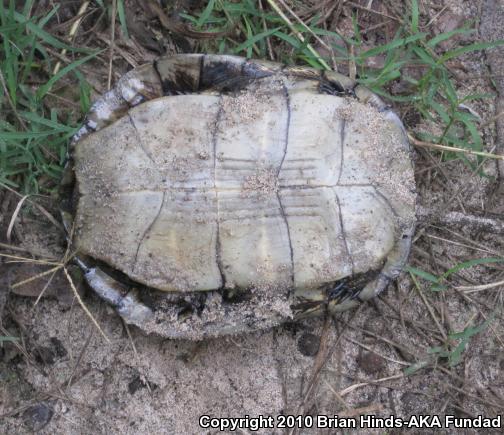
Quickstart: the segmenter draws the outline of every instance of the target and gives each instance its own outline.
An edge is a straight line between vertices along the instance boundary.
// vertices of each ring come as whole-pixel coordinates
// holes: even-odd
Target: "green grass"
[[[462,270],[471,268],[478,265],[484,265],[504,262],[504,258],[500,257],[491,257],[487,258],[479,258],[460,263],[452,267],[442,274],[437,276],[421,269],[410,266],[406,266],[406,271],[409,272],[412,278],[418,277],[429,283],[431,291],[437,292],[446,290],[449,286],[449,278]]]
[[[11,336],[1,336],[0,334],[0,346],[7,342],[15,342],[19,340],[19,338]]]
[[[469,345],[472,338],[481,332],[485,331],[492,320],[495,318],[495,312],[481,324],[477,326],[466,326],[463,331],[449,333],[445,342],[440,346],[436,346],[432,347],[427,350],[427,358],[410,366],[405,370],[405,374],[410,375],[423,368],[439,362],[446,361],[448,366],[451,367],[458,365],[463,359],[463,354]],[[409,273],[412,280],[418,291],[422,291],[418,278],[427,284],[428,291],[437,292],[446,291],[450,285],[449,279],[462,270],[471,268],[480,265],[488,265],[504,262],[504,258],[496,257],[474,259],[457,264],[438,276],[418,268],[408,266],[404,269]]]
[[[348,38],[315,24],[318,17],[302,26],[291,16],[292,26],[270,8],[262,12],[255,0],[228,1],[224,0],[209,0],[197,15],[181,14],[182,18],[197,31],[216,32],[232,29],[228,36],[209,39],[198,43],[197,51],[212,53],[232,54],[263,59],[269,58],[271,46],[276,61],[323,69],[333,61],[355,65],[358,81],[386,99],[405,106],[441,127],[441,135],[419,132],[419,139],[439,144],[481,151],[484,146],[476,117],[464,109],[463,104],[494,96],[478,94],[460,96],[455,78],[450,70],[449,61],[465,54],[500,45],[504,42],[482,43],[478,42],[444,51],[440,44],[458,35],[470,34],[473,30],[468,26],[434,36],[421,29],[417,0],[412,0],[410,13],[398,27],[392,40],[370,49],[366,48],[358,13],[353,16],[354,38]],[[29,16],[35,0],[27,0],[22,8],[14,9],[15,2],[11,0],[8,6],[0,6],[0,184],[24,193],[51,193],[60,178],[69,140],[79,127],[79,121],[90,106],[90,89],[79,69],[83,63],[94,57],[96,53],[70,46],[44,29],[57,11],[57,6],[42,16]],[[478,326],[467,326],[463,331],[447,334],[446,344],[428,349],[429,358],[408,368],[408,374],[437,361],[446,361],[449,366],[458,365],[472,337],[487,328],[490,318]],[[447,291],[452,276],[461,270],[478,265],[501,262],[503,258],[485,258],[462,262],[438,276],[415,267],[407,268],[416,286],[419,278],[427,282],[432,292]],[[64,108],[59,102],[67,89],[69,74],[77,84],[79,108]],[[66,49],[69,56],[77,59],[52,75],[56,61],[49,48],[56,51]],[[330,42],[334,57],[318,55],[312,48],[317,43],[316,36]],[[123,38],[129,38],[123,0],[118,0],[116,10]],[[462,158],[473,170],[481,163],[481,159],[470,160],[465,154],[446,152],[444,158]],[[400,95],[390,93],[391,86],[400,80],[408,84],[408,91]],[[383,68],[369,68],[368,60],[376,56],[383,56]],[[95,0],[98,5],[107,11],[111,20],[113,10],[110,2]],[[411,74],[412,69],[421,70],[420,78]],[[16,339],[2,336],[0,343]]]
[[[212,38],[198,43],[197,51],[233,54],[265,59],[269,57],[269,40],[276,60],[290,64],[307,65],[322,69],[333,61],[355,65],[359,81],[390,101],[403,105],[441,126],[442,134],[435,136],[427,132],[419,133],[419,139],[439,144],[481,151],[484,146],[475,116],[465,110],[461,104],[489,96],[473,94],[461,97],[447,63],[452,59],[467,53],[499,45],[502,41],[491,43],[475,43],[443,52],[439,47],[443,41],[473,31],[467,27],[434,36],[420,30],[420,17],[417,2],[412,0],[409,17],[405,17],[392,40],[383,45],[366,50],[357,12],[353,20],[355,36],[350,39],[316,25],[317,17],[303,25],[299,23],[285,11],[293,24],[288,23],[271,8],[262,11],[255,0],[228,1],[224,0],[210,0],[196,15],[182,14],[182,18],[196,30],[217,32],[232,28],[228,36]],[[28,16],[35,0],[27,0],[22,9],[15,10],[13,0],[8,7],[0,8],[0,68],[5,86],[0,86],[0,183],[24,193],[50,193],[60,176],[69,139],[79,126],[77,122],[89,108],[89,88],[78,67],[95,55],[87,50],[72,48],[45,30],[47,23],[57,12],[57,6],[41,17]],[[79,84],[80,109],[63,109],[57,97],[63,93],[70,73]],[[52,76],[55,60],[47,48],[55,50],[67,49],[77,60],[64,67],[56,75]],[[317,43],[314,35],[332,41],[333,58],[321,56],[311,48]],[[128,37],[123,0],[118,0],[116,12],[123,37]],[[391,95],[390,86],[399,80],[409,84],[408,92],[403,95]],[[481,158],[470,158],[463,154],[444,152],[444,158],[462,157],[473,169],[481,162]],[[384,56],[384,67],[378,70],[368,67],[367,61],[374,56]],[[105,8],[112,17],[111,2],[96,0],[97,5]],[[411,77],[411,67],[422,70],[421,78]]]
[[[0,69],[1,73],[0,94],[0,185],[7,186],[23,193],[49,193],[60,178],[69,140],[79,126],[76,122],[89,107],[89,88],[84,78],[77,68],[95,55],[87,50],[79,50],[66,44],[43,29],[57,11],[57,6],[44,16],[28,16],[33,4],[33,0],[28,0],[21,11],[15,11],[13,0],[8,7],[0,7]],[[58,98],[65,89],[60,85],[61,79],[72,72],[79,83],[80,101],[80,110],[63,109],[58,107]],[[48,47],[57,50],[67,49],[69,54],[80,52],[80,58],[59,70],[56,74],[52,74],[56,61],[48,52]],[[52,93],[58,85],[58,95]]]
[[[463,361],[463,354],[470,344],[472,338],[486,330],[495,317],[495,313],[490,316],[482,323],[476,326],[467,326],[461,331],[448,334],[446,342],[441,346],[437,346],[427,349],[427,357],[424,361],[419,361],[406,368],[403,372],[407,375],[411,375],[423,368],[447,361],[448,367],[454,367]]]
[[[437,144],[481,151],[484,145],[478,126],[478,119],[460,106],[473,100],[488,98],[493,95],[472,94],[460,97],[448,65],[449,61],[462,55],[503,44],[504,40],[488,43],[476,43],[451,49],[445,52],[439,49],[440,44],[458,35],[472,33],[473,29],[465,27],[434,36],[419,30],[419,11],[417,1],[412,0],[410,14],[399,27],[393,39],[386,44],[365,50],[358,15],[354,16],[354,38],[344,38],[339,34],[309,23],[304,26],[291,19],[296,30],[303,35],[304,42],[295,36],[286,23],[276,14],[259,10],[255,1],[247,0],[236,2],[221,0],[211,0],[198,16],[183,15],[197,29],[224,30],[232,21],[240,33],[240,38],[233,37],[219,38],[202,44],[201,51],[242,55],[247,57],[268,58],[267,38],[274,45],[277,60],[287,63],[305,64],[317,68],[324,68],[321,59],[310,51],[308,45],[316,42],[314,35],[335,41],[332,46],[337,63],[353,62],[357,68],[358,81],[388,100],[409,106],[423,118],[432,121],[441,126],[442,134],[436,136],[426,132],[419,134],[419,139]],[[400,79],[409,84],[408,94],[403,95],[390,95],[389,86]],[[461,158],[474,169],[481,163],[481,158],[470,160],[465,154],[446,152],[444,158]],[[377,55],[385,57],[384,67],[378,70],[367,67],[366,60]],[[408,72],[412,67],[423,72],[420,79],[413,77]],[[323,61],[330,63],[331,59],[327,57]]]

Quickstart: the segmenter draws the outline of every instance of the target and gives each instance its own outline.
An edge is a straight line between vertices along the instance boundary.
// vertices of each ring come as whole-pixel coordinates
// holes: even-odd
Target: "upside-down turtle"
[[[94,104],[83,127],[73,140],[62,188],[62,209],[71,244],[89,285],[118,311],[125,321],[167,337],[200,339],[204,337],[266,328],[291,319],[347,309],[380,293],[399,274],[407,259],[415,224],[415,186],[410,148],[403,126],[395,113],[368,89],[339,73],[230,56],[193,54],[168,56],[128,72],[114,87]]]

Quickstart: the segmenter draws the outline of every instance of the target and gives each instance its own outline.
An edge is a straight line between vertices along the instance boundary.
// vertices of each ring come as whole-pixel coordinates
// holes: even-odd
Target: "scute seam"
[[[127,115],[131,124],[135,130],[137,134],[138,138],[138,143],[140,147],[142,150],[152,163],[156,163],[153,157],[147,149],[146,149],[142,139],[142,136],[138,130],[134,120],[133,119],[131,115],[128,110]]]
[[[158,219],[164,206],[166,199],[166,191],[164,191],[161,203],[157,213],[153,220],[144,232],[138,244],[133,263],[132,268],[132,272],[136,271],[135,270],[138,259],[139,252],[142,245],[147,235],[151,230],[154,225]]]
[[[276,176],[277,180],[278,180],[284,161],[286,157],[289,138],[289,134],[291,119],[291,115],[290,96],[287,88],[283,82],[283,89],[286,101],[287,115],[287,120],[285,134],[285,141],[284,146],[283,155],[278,168]],[[291,276],[292,284],[295,285],[294,256],[289,224],[284,209],[279,192],[277,190],[276,194],[282,216],[286,226],[287,233],[289,245],[291,268]]]
[[[400,216],[399,215],[396,211],[394,207],[392,205],[390,201],[376,186],[372,185],[373,188],[375,192],[375,196],[378,197],[383,200],[388,207],[396,218]]]
[[[225,288],[226,282],[226,278],[222,262],[221,253],[220,224],[220,217],[219,200],[216,183],[217,177],[217,135],[219,131],[219,123],[221,119],[224,108],[223,107],[223,98],[221,94],[219,98],[219,105],[212,133],[212,141],[214,161],[213,175],[214,181],[214,190],[216,198],[216,240],[215,247],[216,263],[221,279],[221,288]]]
[[[341,204],[338,194],[333,190],[338,207],[338,211],[342,237],[343,240],[346,253],[350,261],[353,276],[355,273],[354,269],[355,269],[353,258],[350,252],[348,244],[345,230],[343,220]]]
[[[344,144],[346,128],[346,123],[345,119],[341,119],[340,136],[341,157],[340,158],[340,171],[338,176],[337,185],[339,184],[343,173],[344,159]]]

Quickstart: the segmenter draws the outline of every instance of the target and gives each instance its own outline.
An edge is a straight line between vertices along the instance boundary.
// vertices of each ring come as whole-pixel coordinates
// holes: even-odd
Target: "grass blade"
[[[36,93],[36,98],[40,99],[47,94],[54,84],[56,82],[62,78],[66,74],[77,68],[86,62],[95,57],[100,53],[104,51],[103,50],[99,52],[95,52],[76,61],[68,65],[63,68],[56,74],[49,79],[47,83],[39,87]]]

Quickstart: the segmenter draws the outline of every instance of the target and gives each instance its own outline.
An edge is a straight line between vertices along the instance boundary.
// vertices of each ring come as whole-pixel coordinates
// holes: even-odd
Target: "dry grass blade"
[[[110,344],[110,340],[104,332],[94,317],[88,309],[82,300],[76,288],[70,275],[65,267],[63,267],[64,273],[81,307],[104,338],[106,342]]]
[[[365,344],[353,339],[349,337],[344,337],[345,339],[346,340],[351,342],[376,355],[383,359],[384,359],[393,363],[405,366],[409,366],[410,364],[406,362],[397,360],[386,356],[379,353],[374,350],[369,346],[365,345]]]
[[[279,0],[279,1],[286,10],[293,16],[296,21],[304,27],[306,31],[307,31],[325,48],[331,52],[334,58],[334,56],[333,49],[327,44],[308,26],[306,24],[288,5],[284,0]]]
[[[425,236],[429,238],[442,241],[450,244],[456,246],[463,247],[469,249],[494,255],[498,255],[500,254],[496,251],[492,251],[487,249],[483,249],[476,246],[472,246],[468,244],[461,243],[445,238],[426,233]]]
[[[6,236],[8,243],[12,242],[11,241],[11,235],[13,228],[15,222],[23,204],[25,201],[30,195],[26,195],[21,198],[16,207],[12,215],[7,231]]]
[[[15,115],[18,120],[19,124],[26,130],[27,128],[26,124],[23,119],[19,114],[13,102],[6,84],[4,76],[1,70],[0,71],[0,81],[2,85],[3,91],[3,95],[5,96],[8,103],[11,109]]]
[[[267,47],[268,49],[268,53],[270,60],[274,61],[275,59],[270,37],[267,37],[266,40]],[[266,32],[268,31],[268,28],[266,20],[264,16],[263,16],[261,21],[262,21],[263,30]],[[264,13],[264,9],[263,4],[262,5],[263,0],[259,0],[258,4],[259,6],[259,10],[263,13]]]
[[[383,13],[379,11],[373,9],[369,7],[365,7],[357,3],[351,1],[347,1],[346,3],[351,6],[364,11],[390,19],[398,22],[402,23],[402,20],[400,18]]]
[[[331,391],[335,398],[337,402],[341,404],[343,407],[345,411],[351,410],[349,406],[345,401],[333,387],[328,381],[324,379],[324,385]],[[342,413],[338,413],[339,416]]]
[[[240,335],[190,344],[143,335],[125,324],[123,337],[111,334],[119,319],[101,316],[106,303],[92,304],[84,297],[71,268],[72,249],[50,262],[45,250],[31,252],[1,240],[0,259],[6,268],[19,261],[14,271],[28,265],[31,271],[10,281],[16,286],[38,284],[34,296],[60,289],[59,274],[64,273],[63,288],[75,292],[62,303],[81,306],[76,315],[87,325],[80,331],[73,310],[60,310],[62,304],[49,298],[32,310],[33,301],[13,294],[5,314],[27,320],[27,334],[20,325],[8,333],[16,336],[33,362],[64,380],[62,388],[46,376],[49,392],[33,376],[34,370],[24,370],[8,390],[6,409],[11,418],[7,432],[14,433],[21,425],[24,411],[43,401],[61,401],[69,412],[57,412],[45,431],[70,433],[82,422],[82,431],[93,432],[96,421],[86,421],[96,407],[96,402],[129,403],[129,420],[107,409],[101,415],[108,425],[126,433],[134,419],[136,432],[148,432],[171,418],[174,432],[198,432],[198,413],[212,397],[212,391],[191,391],[195,381],[207,379],[209,373],[220,373],[217,388],[233,392],[236,400],[220,404],[220,414],[244,415],[247,404],[255,402],[258,412],[354,417],[363,414],[407,416],[458,412],[467,417],[499,413],[504,399],[499,389],[499,356],[503,345],[501,304],[504,297],[503,264],[476,267],[445,281],[446,291],[429,292],[423,280],[417,292],[408,274],[404,274],[351,322],[350,315],[335,316],[334,331],[318,319],[260,334]],[[167,53],[193,51],[237,55],[321,68],[321,56],[333,68],[332,47],[343,72],[392,102],[402,114],[419,156],[416,160],[419,228],[410,261],[428,276],[441,276],[455,265],[481,255],[503,257],[504,219],[499,194],[494,182],[496,164],[504,163],[504,153],[492,138],[498,127],[491,124],[504,120],[502,106],[484,103],[495,94],[494,83],[504,76],[495,71],[470,78],[466,73],[489,62],[478,52],[445,62],[441,59],[471,45],[470,23],[452,33],[442,28],[461,17],[478,20],[476,6],[465,0],[456,6],[430,2],[387,0],[296,2],[292,0],[213,0],[209,2],[129,2],[131,18],[149,32],[145,41],[133,32],[131,40],[123,39],[121,7],[125,0],[80,1],[70,10],[60,2],[9,2],[22,13],[31,27],[6,37],[15,68],[0,67],[0,88],[6,94],[3,108],[12,127],[8,135],[48,131],[44,124],[35,131],[24,91],[36,88],[52,75],[81,56],[70,47],[54,46],[31,32],[34,25],[46,34],[88,50],[106,47],[91,67],[79,66],[74,77],[64,79],[35,110],[46,124],[59,124],[61,138],[89,105],[92,94],[104,92],[129,66],[136,67],[167,48]],[[63,143],[48,148],[52,157],[40,162],[29,155],[17,167],[0,167],[0,182],[19,190],[4,208],[3,239],[10,222],[12,243],[33,220],[57,219],[49,201],[67,146]],[[51,332],[69,354],[53,365],[38,364],[37,346],[52,352]],[[465,342],[455,337],[477,327],[475,309],[483,320],[496,317],[486,330]],[[306,325],[319,351],[315,358],[306,356],[301,340]],[[186,395],[188,406],[159,407],[157,384],[170,402]],[[452,369],[444,354],[451,352],[462,342],[461,364]],[[16,79],[29,62],[30,47],[40,47],[46,54],[36,51],[32,67],[26,69],[26,80]],[[98,346],[96,329],[111,335],[112,346]],[[0,164],[21,156],[14,140]],[[267,389],[250,379],[258,373],[271,382]],[[22,166],[38,184],[20,183]],[[35,144],[43,156],[53,138]],[[481,117],[474,116],[464,103],[473,101]],[[20,35],[36,42],[20,45],[16,38]],[[23,390],[23,381],[34,387],[32,396]],[[48,194],[44,199],[23,196],[38,192]],[[40,242],[51,246],[55,238],[40,237]],[[33,149],[30,137],[19,145]],[[480,33],[474,32],[475,44],[481,41]]]
[[[24,280],[15,283],[10,287],[13,288],[17,288],[33,281],[37,279],[41,278],[57,271],[63,267],[63,264],[56,266],[46,271],[42,272]]]
[[[47,220],[51,222],[54,226],[60,230],[64,231],[63,225],[52,216],[44,207],[37,203],[33,201],[28,201],[32,204],[47,218]]]
[[[446,10],[447,8],[448,10],[449,5],[446,5],[432,18],[431,19],[425,26],[427,28],[433,24]]]
[[[411,277],[415,285],[415,288],[417,292],[428,311],[432,319],[436,325],[443,338],[443,339],[447,340],[447,335],[444,329],[441,324],[428,300],[425,296],[419,284],[414,275],[411,274]]]
[[[442,382],[441,384],[450,389],[452,389],[460,393],[465,395],[470,398],[487,406],[494,407],[498,409],[504,410],[504,404],[499,404],[485,399],[469,392],[468,391],[458,387],[452,383],[446,383]],[[446,374],[451,375],[449,371],[443,367],[436,367],[441,371]]]
[[[504,160],[504,155],[500,155],[486,152],[476,151],[468,149],[456,147],[448,146],[421,141],[415,138],[410,134],[408,134],[409,140],[416,146],[427,148],[437,149],[443,151],[458,152],[471,155],[488,158],[500,160]]]
[[[0,248],[7,250],[19,252],[30,252],[28,249],[21,247],[9,244],[3,243],[0,242]]]
[[[236,25],[237,24],[231,22],[230,29],[219,32],[202,32],[193,30],[181,24],[177,21],[167,16],[163,9],[156,0],[148,0],[148,6],[157,16],[162,26],[170,31],[184,36],[189,38],[201,40],[214,38],[225,37],[231,34]]]
[[[14,260],[10,262],[28,263],[32,263],[44,265],[50,265],[57,266],[61,264],[60,262],[50,260],[36,259],[24,257],[17,256],[8,254],[4,254],[0,253],[0,257],[8,258],[12,260]]]
[[[133,350],[136,359],[139,363],[139,367],[140,365],[140,357],[138,352],[129,327],[127,323],[123,321],[123,325],[126,331]],[[142,380],[145,384],[150,394],[152,394],[152,389],[148,380],[144,375],[141,375],[143,379]]]
[[[117,8],[117,0],[113,0],[112,4],[111,33],[110,43],[109,50],[109,60],[108,73],[107,86],[107,90],[111,90],[112,78],[113,60],[115,41],[115,27]]]
[[[46,291],[49,287],[55,275],[60,268],[53,270],[51,275],[42,289],[37,298],[35,301],[34,306],[35,306],[39,303]]]
[[[359,388],[371,385],[375,385],[379,383],[382,383],[387,381],[399,379],[405,376],[402,372],[399,374],[395,375],[365,382],[358,383],[350,386],[338,392],[339,395],[342,396],[346,395],[354,391]]]
[[[504,280],[500,281],[486,284],[471,286],[456,286],[454,287],[455,289],[464,291],[464,293],[473,293],[482,291],[490,289],[495,289],[501,286],[504,286]]]
[[[72,25],[69,34],[69,40],[72,40],[76,33],[79,27],[89,5],[91,1],[84,1],[81,5],[77,14],[77,18]],[[61,61],[59,60],[55,66],[53,70],[53,75],[57,74],[61,67]],[[63,56],[67,53],[67,49],[65,48],[60,52]]]
[[[45,196],[32,194],[26,195],[22,195],[17,191],[2,183],[0,183],[0,187],[12,193],[17,197],[21,198],[20,203],[21,205],[17,204],[20,208],[24,201],[26,201],[38,209],[55,227],[59,229],[63,229],[62,224],[55,219],[46,209],[36,202],[28,198],[31,196],[36,197],[40,197],[45,198]],[[20,210],[16,210],[13,214],[13,218],[11,221],[15,219]]]
[[[32,357],[31,356],[27,351],[23,345],[18,342],[20,340],[16,340],[12,341],[12,343],[23,355],[30,364],[40,370],[40,367],[34,362]],[[5,336],[11,336],[11,335],[0,323],[0,332]]]
[[[290,20],[283,12],[274,0],[266,0],[269,4],[282,19],[286,23],[289,28],[296,36],[302,43],[305,43],[305,39],[303,35],[298,31]],[[317,51],[313,48],[311,44],[307,43],[306,46],[307,48],[316,58],[323,67],[328,70],[331,70],[330,66],[327,64]]]
[[[297,415],[304,415],[307,407],[306,405],[310,402],[316,390],[318,384],[320,373],[330,355],[331,351],[335,346],[329,347],[329,329],[332,322],[331,316],[326,314],[324,321],[319,348],[313,364],[312,373],[302,401],[297,410]],[[297,434],[295,426],[291,431],[287,432],[290,435]],[[341,338],[341,333],[335,341],[339,342]]]
[[[319,349],[313,364],[312,373],[307,386],[304,392],[302,401],[296,411],[296,415],[303,415],[309,407],[318,386],[321,373],[322,370],[335,350],[337,345],[341,342],[344,333],[362,309],[364,305],[360,305],[355,311],[348,322],[344,326],[332,343],[329,342],[329,329],[334,320],[332,316],[327,313],[323,326]],[[292,435],[297,433],[295,427],[287,434]]]

